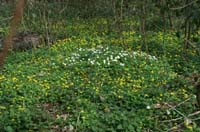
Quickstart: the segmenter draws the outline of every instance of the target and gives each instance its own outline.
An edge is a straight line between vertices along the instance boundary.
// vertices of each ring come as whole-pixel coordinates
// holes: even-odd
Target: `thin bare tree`
[[[10,26],[10,28],[8,34],[5,39],[3,45],[3,49],[1,53],[0,51],[0,67],[3,67],[3,65],[8,54],[12,44],[13,37],[15,36],[17,29],[18,26],[22,18],[25,5],[26,1],[27,0],[17,0],[16,2],[16,6],[14,11],[12,20]]]

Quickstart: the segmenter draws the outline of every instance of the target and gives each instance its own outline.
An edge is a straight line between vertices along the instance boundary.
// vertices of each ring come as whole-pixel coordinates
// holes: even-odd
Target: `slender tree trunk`
[[[185,22],[185,41],[184,48],[187,49],[188,47],[188,40],[190,40],[190,32],[191,28],[190,30],[190,24],[189,20],[186,19]]]
[[[167,15],[168,17],[169,25],[171,29],[175,29],[174,28],[172,17],[169,11],[168,11]]]
[[[184,48],[187,49],[189,44],[188,45],[188,40],[190,40],[190,34],[191,30],[190,21],[190,15],[189,17],[188,12],[192,9],[190,7],[186,7],[185,12],[186,17],[185,18],[185,37]],[[187,4],[191,1],[188,0],[186,0],[186,4]]]
[[[162,48],[163,46],[164,55],[166,55],[166,51],[165,42],[166,32],[167,28],[166,17],[166,10],[163,10],[160,14],[162,19],[163,27],[163,41]],[[161,3],[161,7],[165,7],[166,5],[165,0],[162,0]]]
[[[13,19],[12,19],[8,35],[6,37],[3,45],[3,49],[1,53],[0,54],[0,67],[3,67],[4,62],[7,56],[12,44],[13,36],[15,36],[17,29],[17,27],[20,22],[22,18],[25,5],[26,0],[17,0],[16,5],[16,7],[14,13]]]
[[[146,51],[147,53],[148,51],[148,46],[146,42],[146,2],[148,1],[144,0],[143,1],[141,7],[142,7],[141,10],[141,19],[140,26],[140,30],[142,34],[142,44]]]

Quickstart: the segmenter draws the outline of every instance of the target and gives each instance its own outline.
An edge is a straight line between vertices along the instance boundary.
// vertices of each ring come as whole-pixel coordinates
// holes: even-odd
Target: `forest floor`
[[[107,20],[99,17],[98,19],[84,20],[68,23],[68,27],[57,27],[62,29],[62,31],[66,30],[68,37],[58,40],[49,46],[40,46],[40,48],[23,51],[13,51],[9,56],[3,69],[0,73],[0,131],[11,132],[19,131],[62,132],[90,132],[88,131],[101,132],[109,131],[116,132],[122,131],[131,132],[174,132],[172,131],[196,132],[200,132],[200,113],[197,107],[196,95],[194,93],[194,87],[187,76],[194,71],[199,68],[198,55],[197,51],[190,48],[186,50],[182,48],[182,39],[177,37],[173,31],[165,32],[151,32],[148,36],[148,41],[146,45],[142,44],[141,36],[136,30],[125,30],[121,31],[115,30],[108,30],[107,25]],[[134,25],[133,21],[127,21],[124,26],[129,25]]]

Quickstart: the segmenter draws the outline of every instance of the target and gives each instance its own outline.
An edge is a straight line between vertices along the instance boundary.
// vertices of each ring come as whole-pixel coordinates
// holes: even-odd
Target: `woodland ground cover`
[[[146,51],[141,43],[141,35],[133,30],[120,32],[106,28],[109,19],[99,18],[94,19],[76,20],[68,21],[68,26],[62,27],[57,24],[52,32],[59,32],[62,38],[62,31],[68,31],[68,37],[63,39],[59,40],[49,47],[45,46],[37,49],[34,49],[23,52],[12,52],[7,61],[0,75],[0,130],[8,132],[21,131],[103,131],[127,131],[134,132],[160,131],[158,132],[175,130],[190,131],[200,131],[198,114],[192,115],[196,109],[196,100],[192,84],[182,76],[188,75],[190,71],[198,70],[199,66],[198,52],[190,48],[183,54],[181,46],[182,42],[181,38],[176,37],[174,32],[170,31],[166,33],[160,32],[152,32],[148,37],[148,50]],[[128,20],[124,24],[124,26],[138,23]]]

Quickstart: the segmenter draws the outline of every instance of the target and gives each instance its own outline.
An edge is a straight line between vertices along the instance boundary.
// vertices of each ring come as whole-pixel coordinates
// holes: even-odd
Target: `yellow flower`
[[[0,109],[5,110],[7,108],[4,106],[0,106]]]
[[[12,79],[15,83],[18,79],[16,77],[13,77]]]
[[[4,75],[0,75],[0,80],[3,80],[5,78]]]
[[[121,99],[124,97],[119,95],[118,98]]]
[[[26,109],[20,106],[18,109],[20,111],[24,111]]]

